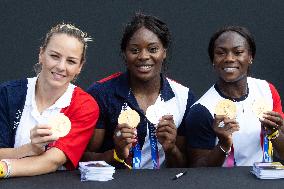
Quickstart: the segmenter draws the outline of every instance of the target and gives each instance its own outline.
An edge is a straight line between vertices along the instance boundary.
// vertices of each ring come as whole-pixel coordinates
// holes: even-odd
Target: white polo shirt
[[[64,108],[70,105],[71,100],[75,85],[71,84],[70,83],[66,91],[53,105],[46,109],[41,113],[38,110],[36,105],[35,96],[35,89],[37,78],[38,77],[33,77],[35,78],[28,78],[28,86],[25,104],[24,107],[20,121],[19,125],[16,132],[15,141],[14,147],[19,147],[23,145],[31,142],[30,137],[30,130],[39,124],[46,124],[49,117],[60,112],[62,108]]]

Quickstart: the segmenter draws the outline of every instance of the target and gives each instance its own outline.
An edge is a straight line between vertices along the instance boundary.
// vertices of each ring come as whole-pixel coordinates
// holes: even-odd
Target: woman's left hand
[[[268,111],[263,114],[263,118],[260,119],[262,125],[267,132],[268,136],[277,130],[279,130],[283,129],[284,122],[282,117],[280,113],[272,111]]]
[[[171,115],[164,115],[160,120],[157,126],[156,135],[159,142],[162,146],[164,151],[167,152],[171,152],[175,147],[177,132],[177,131],[176,127],[174,123],[173,116]]]

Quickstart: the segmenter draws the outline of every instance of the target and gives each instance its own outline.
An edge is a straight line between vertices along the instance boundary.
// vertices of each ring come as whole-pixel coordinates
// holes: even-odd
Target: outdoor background
[[[135,12],[139,11],[157,16],[168,24],[173,37],[173,42],[169,59],[167,76],[193,89],[198,98],[216,81],[207,53],[207,46],[211,35],[220,27],[226,25],[241,25],[247,27],[254,35],[257,47],[256,56],[252,68],[252,73],[254,77],[265,79],[274,84],[284,100],[284,86],[283,82],[284,60],[284,1],[241,0],[187,0],[138,0],[98,0],[31,0],[27,1],[15,0],[0,0],[0,83],[9,80],[35,76],[32,66],[38,62],[39,47],[46,33],[50,27],[62,21],[74,23],[94,38],[94,42],[90,43],[87,53],[87,62],[76,84],[86,89],[91,83],[115,72],[125,70],[123,61],[120,55],[120,41],[124,25],[128,22]]]

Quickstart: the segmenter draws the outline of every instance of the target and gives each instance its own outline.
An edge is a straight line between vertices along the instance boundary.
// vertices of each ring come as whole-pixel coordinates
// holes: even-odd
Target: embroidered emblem
[[[20,119],[22,115],[22,111],[21,110],[17,110],[14,122],[13,123],[13,130],[15,130],[18,126],[20,122]]]

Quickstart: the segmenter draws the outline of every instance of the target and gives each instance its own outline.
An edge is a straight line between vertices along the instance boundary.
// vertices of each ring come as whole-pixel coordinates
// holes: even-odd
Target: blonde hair
[[[87,42],[92,41],[93,41],[92,38],[87,35],[88,34],[84,32],[74,25],[72,24],[60,23],[50,29],[48,33],[46,34],[45,39],[42,45],[41,46],[42,50],[45,50],[49,42],[51,37],[55,34],[66,34],[70,36],[74,37],[80,41],[83,45],[83,49],[81,63],[84,63],[86,58],[86,56]]]
[[[70,24],[67,24],[63,22],[63,23],[58,24],[50,29],[47,33],[46,32],[45,38],[41,46],[41,49],[44,51],[46,48],[51,38],[54,34],[66,34],[70,36],[74,37],[80,41],[83,45],[83,50],[80,63],[82,64],[85,63],[86,58],[87,42],[93,41],[93,40],[88,34],[84,32],[74,25],[69,23]],[[40,73],[42,68],[40,63],[38,63],[33,66],[34,70],[37,75]]]

